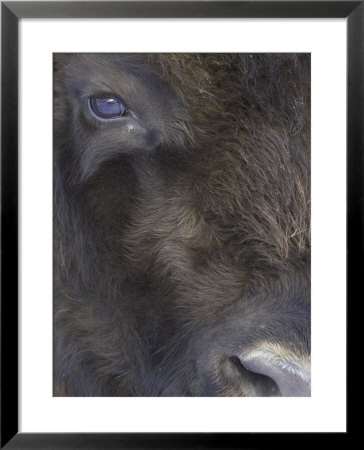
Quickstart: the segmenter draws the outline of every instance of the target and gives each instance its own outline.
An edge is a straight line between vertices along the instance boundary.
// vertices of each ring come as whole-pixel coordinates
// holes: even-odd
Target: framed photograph
[[[299,432],[301,441],[335,432],[335,439],[347,439],[347,302],[362,271],[363,127],[364,7],[362,2],[189,1],[27,2],[1,2],[1,193],[2,197],[1,240],[1,448],[246,448],[263,446],[275,439],[291,445]]]

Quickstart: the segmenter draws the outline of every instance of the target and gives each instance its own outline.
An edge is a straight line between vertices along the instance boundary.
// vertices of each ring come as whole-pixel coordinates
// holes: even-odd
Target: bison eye
[[[89,99],[89,106],[94,115],[100,118],[105,119],[111,119],[126,115],[127,111],[126,107],[121,103],[121,101],[116,98],[112,97],[93,97]]]

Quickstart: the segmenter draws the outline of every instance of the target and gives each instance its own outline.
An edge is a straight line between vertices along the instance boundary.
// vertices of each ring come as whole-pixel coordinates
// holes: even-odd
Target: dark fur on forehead
[[[228,361],[238,350],[270,341],[298,359],[307,358],[310,352],[310,55],[302,54],[74,54],[55,56],[54,95],[54,172],[55,386],[62,395],[178,395],[269,395],[265,381],[239,373]],[[98,121],[88,113],[87,98],[103,93],[117,96],[131,109],[142,132],[131,135],[123,121]]]

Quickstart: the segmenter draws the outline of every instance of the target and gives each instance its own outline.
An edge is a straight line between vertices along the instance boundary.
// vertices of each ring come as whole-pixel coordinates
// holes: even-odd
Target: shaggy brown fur
[[[135,55],[75,54],[55,56],[54,96],[54,357],[55,395],[100,396],[122,396],[279,395],[269,379],[237,367],[235,354],[262,341],[273,342],[288,348],[299,358],[309,356],[310,349],[310,55],[274,54],[162,54]],[[121,119],[99,120],[90,114],[87,98],[100,95],[112,95],[122,100],[142,125],[143,133],[125,127]]]

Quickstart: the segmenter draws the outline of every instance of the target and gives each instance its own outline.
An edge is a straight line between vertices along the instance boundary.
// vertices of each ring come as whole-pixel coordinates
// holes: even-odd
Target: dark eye
[[[115,118],[126,115],[127,111],[125,106],[121,102],[121,101],[116,98],[112,97],[93,97],[89,99],[89,104],[92,112],[98,117],[105,119],[110,119]]]

